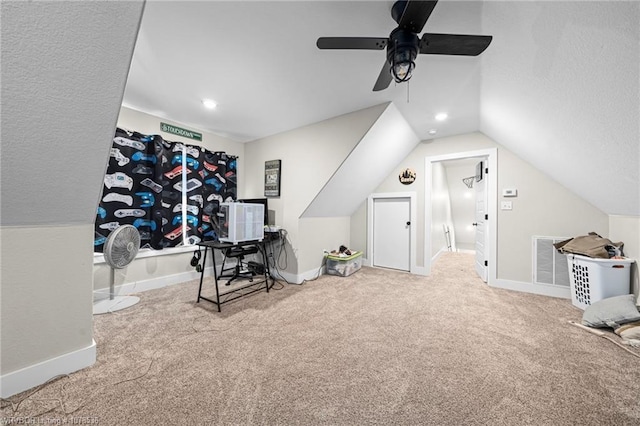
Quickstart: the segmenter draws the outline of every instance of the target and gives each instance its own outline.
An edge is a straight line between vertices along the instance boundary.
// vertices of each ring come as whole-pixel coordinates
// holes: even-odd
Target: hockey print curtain
[[[141,236],[141,246],[156,249],[196,243],[202,240],[215,238],[209,218],[218,211],[219,203],[237,199],[236,158],[223,152],[212,152],[200,147],[164,140],[160,135],[148,135],[117,129],[114,137],[95,223],[94,252],[102,252],[106,239],[111,231],[124,224],[131,224],[137,228]]]

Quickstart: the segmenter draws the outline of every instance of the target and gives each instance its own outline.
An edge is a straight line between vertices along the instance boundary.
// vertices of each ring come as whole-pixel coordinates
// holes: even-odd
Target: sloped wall
[[[301,215],[302,218],[313,217],[322,217],[351,216],[358,206],[393,168],[403,158],[415,147],[419,139],[393,103],[389,104],[384,111],[359,142]]]
[[[2,200],[0,224],[2,275],[1,326],[2,339],[0,373],[2,377],[1,393],[5,397],[41,383],[56,375],[73,371],[91,364],[95,359],[92,324],[92,299],[93,221],[118,113],[143,7],[142,1],[123,2],[2,2],[2,159]]]
[[[245,148],[245,180],[244,189],[246,198],[262,197],[264,193],[264,161],[282,159],[281,182],[281,197],[269,198],[269,210],[275,211],[275,224],[285,229],[288,234],[287,252],[288,264],[285,272],[295,275],[313,274],[320,265],[321,258],[318,254],[324,248],[333,248],[320,246],[319,249],[308,246],[313,240],[307,233],[311,228],[300,229],[300,217],[303,212],[334,174],[355,147],[387,108],[386,103],[276,135],[246,143]],[[323,227],[319,228],[318,220],[313,220],[315,229],[324,229],[322,244],[326,245],[347,244],[348,233],[344,232],[344,223],[337,228],[328,223]]]
[[[479,130],[604,212],[614,215],[640,216],[640,143],[640,48],[640,3],[628,1],[557,2],[538,1],[534,2],[482,2],[482,31],[493,36],[492,46],[481,57],[481,92],[480,101],[481,123]]]

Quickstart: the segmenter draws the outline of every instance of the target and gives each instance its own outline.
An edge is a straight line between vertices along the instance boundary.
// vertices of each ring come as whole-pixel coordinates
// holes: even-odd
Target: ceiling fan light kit
[[[415,67],[415,62],[418,52],[419,39],[416,35],[407,30],[397,28],[391,33],[389,42],[387,45],[387,60],[391,65],[391,69],[394,79],[397,83],[407,81],[411,78],[413,70]]]
[[[421,38],[417,36],[422,30],[438,1],[401,0],[394,3],[391,12],[392,18],[398,23],[398,27],[393,30],[388,38],[360,37],[320,37],[316,42],[318,49],[350,49],[381,50],[386,48],[386,59],[375,84],[373,90],[378,91],[386,89],[393,79],[396,83],[406,82],[411,78],[416,65],[415,60],[418,54],[458,55],[463,56],[477,56],[485,50],[491,42],[493,36],[424,33]]]

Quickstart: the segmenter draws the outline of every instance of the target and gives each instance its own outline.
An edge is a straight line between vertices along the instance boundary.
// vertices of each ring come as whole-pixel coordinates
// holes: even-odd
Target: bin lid
[[[358,251],[354,252],[352,252],[352,255],[344,257],[342,256],[336,255],[332,255],[330,254],[326,255],[327,258],[332,260],[345,261],[351,260],[358,257],[362,255],[362,252]]]

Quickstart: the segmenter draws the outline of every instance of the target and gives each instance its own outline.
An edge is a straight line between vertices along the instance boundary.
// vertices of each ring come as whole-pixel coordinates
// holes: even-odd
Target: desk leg
[[[262,249],[260,250],[262,254],[264,267],[265,269],[265,279],[266,289],[267,293],[268,293],[270,289],[269,282],[270,277],[271,279],[270,272],[268,263],[268,259],[266,245],[266,243],[263,239],[262,244],[258,245]]]
[[[216,300],[217,304],[218,312],[221,312],[221,308],[219,291],[218,282],[218,277],[216,264],[215,257],[215,251],[213,247],[211,247],[212,259],[213,270],[215,286],[216,294]]]
[[[198,294],[197,303],[199,303],[201,296],[202,287],[203,283],[204,273],[206,263],[207,253],[207,248],[205,247],[201,273],[199,287]]]

